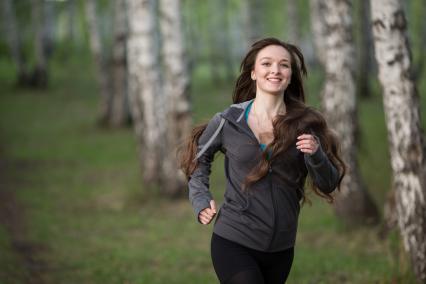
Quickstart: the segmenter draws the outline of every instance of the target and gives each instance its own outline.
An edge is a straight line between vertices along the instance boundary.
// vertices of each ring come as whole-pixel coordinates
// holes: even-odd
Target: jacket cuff
[[[210,200],[209,200],[204,199],[200,201],[195,205],[194,206],[194,211],[196,220],[200,223],[201,223],[199,219],[199,215],[201,211],[207,208],[210,208]]]
[[[327,159],[327,157],[323,150],[322,149],[321,145],[319,143],[319,146],[316,152],[310,155],[311,154],[305,154],[305,159],[309,164],[313,166],[317,166]]]

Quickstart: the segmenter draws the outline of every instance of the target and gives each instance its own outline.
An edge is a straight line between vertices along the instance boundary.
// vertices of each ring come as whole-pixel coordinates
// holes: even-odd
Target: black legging
[[[264,252],[248,248],[221,237],[213,233],[211,241],[211,255],[214,268],[221,284],[284,284],[290,271],[293,260],[294,252],[294,247],[282,251],[276,252]]]

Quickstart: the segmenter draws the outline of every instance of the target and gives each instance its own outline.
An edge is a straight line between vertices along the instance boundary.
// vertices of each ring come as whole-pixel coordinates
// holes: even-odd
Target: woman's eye
[[[281,64],[281,67],[287,68],[290,67],[286,64]]]
[[[270,63],[266,62],[262,63],[263,66],[270,66]]]

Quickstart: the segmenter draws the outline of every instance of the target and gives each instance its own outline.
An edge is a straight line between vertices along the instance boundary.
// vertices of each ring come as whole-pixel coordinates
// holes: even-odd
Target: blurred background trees
[[[141,187],[151,189],[167,197],[186,197],[185,180],[176,167],[175,150],[188,134],[194,123],[209,117],[199,114],[211,107],[210,113],[220,111],[219,106],[213,110],[211,95],[216,93],[224,106],[231,103],[231,93],[241,59],[252,42],[262,37],[274,36],[299,45],[305,57],[310,70],[308,103],[321,108],[329,123],[341,139],[344,158],[350,167],[335,205],[335,214],[341,222],[352,228],[380,223],[383,206],[388,206],[392,216],[385,218],[397,220],[406,248],[410,253],[418,279],[424,279],[426,247],[425,234],[425,185],[424,144],[420,116],[420,103],[416,86],[424,76],[424,47],[426,40],[426,2],[421,0],[397,1],[363,0],[359,1],[321,0],[220,0],[216,1],[182,0],[64,0],[1,0],[2,34],[0,44],[1,58],[10,68],[7,73],[14,78],[16,90],[37,90],[38,96],[52,88],[55,76],[51,67],[76,60],[77,64],[91,60],[91,69],[80,69],[81,74],[95,74],[98,99],[97,123],[93,128],[99,127],[112,133],[118,128],[132,126],[137,145],[135,152],[140,165]],[[365,102],[373,104],[382,91],[379,87],[379,81],[382,86],[393,176],[395,207],[384,201],[386,194],[378,191],[362,169],[371,154],[363,152],[367,147],[358,107]],[[202,107],[203,111],[195,112],[193,106]],[[194,95],[193,85],[201,86]],[[360,163],[361,155],[368,156]]]

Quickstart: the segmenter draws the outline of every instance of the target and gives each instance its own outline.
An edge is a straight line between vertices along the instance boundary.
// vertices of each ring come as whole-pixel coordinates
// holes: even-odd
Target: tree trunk
[[[101,39],[98,24],[96,9],[96,0],[87,0],[85,3],[85,11],[89,30],[89,34],[90,46],[92,54],[95,60],[96,76],[100,90],[101,97],[100,100],[100,114],[99,121],[100,125],[107,125],[109,120],[110,112],[110,102],[111,98],[109,81],[108,72],[107,73],[108,68],[103,55]]]
[[[159,186],[159,190],[166,190],[162,185],[163,180],[162,167],[162,162],[166,151],[171,151],[167,147],[166,131],[167,129],[167,103],[165,94],[162,88],[162,82],[159,56],[157,22],[156,0],[128,0],[129,37],[128,42],[128,68],[131,79],[131,102],[136,105],[131,106],[134,124],[139,146],[140,161],[144,179],[146,185],[151,186]]]
[[[114,35],[112,55],[112,64],[111,69],[112,75],[111,114],[109,118],[109,124],[114,127],[121,127],[125,125],[128,117],[126,104],[127,84],[126,49],[127,34],[126,9],[126,0],[117,0],[113,3],[115,4],[114,15]]]
[[[315,51],[318,60],[323,67],[326,63],[326,40],[327,29],[325,21],[326,9],[324,2],[324,0],[310,0],[310,11],[311,29],[314,41]]]
[[[14,63],[16,67],[17,73],[17,85],[24,86],[28,84],[28,73],[26,63],[23,56],[22,49],[21,41],[18,36],[20,34],[16,18],[15,10],[13,4],[13,0],[3,0],[3,14],[4,26],[5,28],[3,32],[6,36],[7,43],[9,47],[11,56]]]
[[[299,1],[293,0],[287,0],[286,2],[287,20],[287,41],[294,44],[299,45],[301,42],[301,24],[299,15],[298,2]]]
[[[44,48],[44,39],[45,41],[43,30],[43,4],[42,0],[31,0],[32,10],[32,19],[34,31],[35,62],[35,65],[31,80],[33,86],[43,88],[47,87],[48,79],[47,64],[47,60]]]
[[[168,113],[167,120],[168,123],[167,128],[168,145],[163,165],[165,182],[167,185],[168,195],[181,195],[185,192],[186,180],[182,172],[178,171],[178,167],[176,157],[176,151],[177,147],[184,139],[190,135],[192,123],[189,95],[189,84],[190,80],[187,67],[187,61],[184,44],[184,36],[182,26],[181,1],[177,0],[160,0],[160,21],[163,43],[162,49],[164,62],[166,88]]]
[[[426,283],[426,162],[425,155],[426,147],[420,124],[419,98],[412,78],[411,67],[411,55],[406,33],[407,25],[401,1],[395,0],[371,0],[371,9],[376,58],[378,63],[379,77],[383,90],[384,108],[390,148],[391,164],[393,172],[393,188],[395,192],[395,200],[398,223],[406,251],[410,254],[414,271],[419,283]]]
[[[358,49],[359,53],[358,58],[359,58],[357,66],[358,66],[357,77],[357,89],[358,97],[368,98],[371,97],[369,82],[372,72],[372,54],[374,53],[374,49],[372,41],[372,36],[370,26],[371,21],[369,7],[369,0],[361,0],[359,3],[360,7],[359,12],[359,22],[360,26],[359,31],[359,44]]]
[[[326,118],[332,129],[336,131],[342,144],[341,150],[344,160],[348,167],[346,175],[341,184],[341,192],[336,197],[335,208],[337,216],[347,225],[351,226],[355,225],[374,224],[378,222],[378,210],[367,191],[358,169],[356,140],[357,126],[356,91],[354,75],[355,71],[355,59],[354,44],[352,34],[351,1],[328,0],[323,2],[324,8],[324,17],[326,25],[325,46],[325,64],[326,80],[322,97],[322,105]]]

